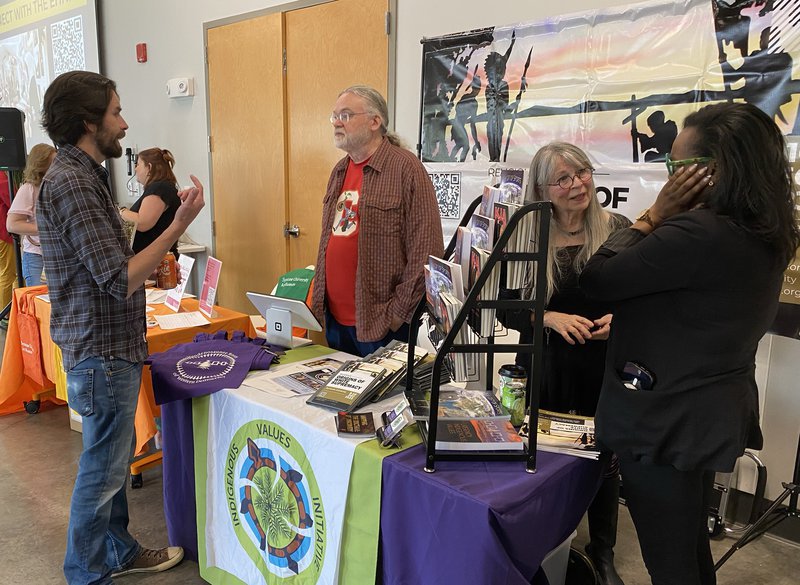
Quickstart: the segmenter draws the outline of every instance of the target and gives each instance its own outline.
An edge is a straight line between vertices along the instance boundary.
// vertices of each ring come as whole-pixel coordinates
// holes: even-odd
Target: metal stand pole
[[[792,483],[782,483],[784,490],[781,495],[776,498],[769,507],[744,533],[719,560],[715,565],[715,571],[718,571],[723,564],[738,550],[767,531],[773,528],[788,517],[795,517],[799,515],[797,510],[798,494],[800,490],[800,437],[798,437],[798,444],[796,452]],[[782,509],[778,509],[788,497],[789,505]]]

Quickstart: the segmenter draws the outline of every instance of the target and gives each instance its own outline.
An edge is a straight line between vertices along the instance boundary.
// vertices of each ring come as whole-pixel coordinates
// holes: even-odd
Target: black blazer
[[[599,443],[622,456],[646,463],[671,465],[681,470],[706,469],[730,472],[745,447],[760,448],[763,442],[758,421],[758,393],[754,375],[756,346],[775,317],[783,272],[772,248],[728,219],[706,208],[675,215],[647,236],[631,228],[612,235],[585,266],[579,282],[589,296],[612,303],[613,315],[603,386],[597,412],[596,426]],[[656,383],[651,391],[630,391],[622,385],[619,375],[627,361],[639,362],[655,375]]]

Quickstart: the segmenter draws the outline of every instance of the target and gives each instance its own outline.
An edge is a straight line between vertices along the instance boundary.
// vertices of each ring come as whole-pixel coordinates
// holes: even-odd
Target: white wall
[[[104,40],[101,55],[105,73],[117,82],[125,116],[130,126],[124,147],[137,145],[140,149],[155,145],[171,149],[176,157],[176,173],[182,185],[188,183],[188,173],[194,173],[208,186],[207,119],[203,27],[206,23],[288,4],[279,0],[198,0],[190,2],[143,0],[133,3],[116,0],[98,0],[101,8],[101,33]],[[420,87],[421,38],[496,25],[504,25],[549,16],[625,4],[624,0],[563,0],[551,3],[532,0],[498,0],[487,5],[483,0],[397,0],[395,81],[395,128],[411,145],[417,142]],[[781,491],[780,481],[789,481],[800,423],[800,396],[796,364],[800,362],[800,342],[782,338],[768,339],[762,342],[758,357],[758,380],[762,393],[766,446],[762,456],[768,464],[770,478],[768,494],[775,496]],[[194,98],[168,99],[164,90],[167,79],[181,76],[194,77],[196,94]],[[188,232],[192,238],[210,248],[212,243],[210,205]],[[126,200],[124,161],[115,161],[112,170],[118,198]],[[149,61],[145,64],[136,63],[135,44],[147,42]]]
[[[195,174],[206,186],[210,183],[207,144],[207,119],[203,24],[232,16],[267,9],[282,2],[278,0],[194,0],[190,2],[143,0],[136,2],[121,2],[117,0],[100,0],[101,61],[104,73],[117,82],[125,119],[130,126],[122,148],[137,146],[141,149],[156,146],[170,149],[176,157],[175,172],[181,185],[189,185],[189,173]],[[193,239],[210,248],[212,244],[211,227],[211,205],[207,206],[187,232]],[[175,77],[193,77],[195,81],[195,97],[171,99],[164,93],[167,80]],[[127,177],[124,159],[112,162],[115,192],[119,202],[133,203],[125,187]],[[147,42],[148,62],[141,64],[136,61],[135,44]]]

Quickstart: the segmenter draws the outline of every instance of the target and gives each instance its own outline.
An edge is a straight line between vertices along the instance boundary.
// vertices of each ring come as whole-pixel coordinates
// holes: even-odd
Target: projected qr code
[[[56,76],[68,71],[79,70],[85,70],[86,66],[84,52],[84,35],[82,17],[78,16],[54,23],[51,27],[54,72]]]
[[[461,173],[428,173],[434,186],[441,216],[443,218],[460,218],[461,182]]]

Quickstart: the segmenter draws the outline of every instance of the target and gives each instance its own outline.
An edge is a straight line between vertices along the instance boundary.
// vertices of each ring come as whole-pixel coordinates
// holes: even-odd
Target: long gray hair
[[[547,184],[555,181],[555,169],[559,161],[563,161],[569,165],[579,169],[594,167],[585,152],[575,145],[564,142],[551,142],[538,150],[530,164],[528,185],[525,197],[526,202],[549,201]],[[574,260],[573,264],[575,272],[580,273],[588,260],[610,235],[610,214],[603,209],[597,199],[594,183],[592,180],[588,185],[589,203],[583,218],[583,226],[585,241]],[[551,218],[551,235],[548,246],[547,261],[547,292],[545,302],[547,303],[557,289],[557,283],[564,267],[560,260],[564,257],[553,244],[552,229],[556,217]],[[528,294],[532,294],[532,287],[529,287]]]
[[[401,148],[406,148],[401,138],[394,132],[388,130],[389,120],[388,106],[382,95],[372,87],[364,85],[354,85],[343,90],[338,97],[345,94],[350,94],[358,96],[364,100],[369,112],[381,118],[381,133],[386,136],[390,143]]]

